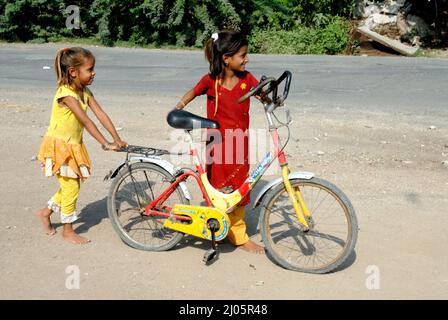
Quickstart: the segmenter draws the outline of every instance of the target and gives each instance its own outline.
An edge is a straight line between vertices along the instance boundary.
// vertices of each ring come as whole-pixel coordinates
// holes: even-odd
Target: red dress
[[[250,166],[249,161],[249,114],[250,98],[241,103],[236,101],[258,83],[258,82],[252,74],[246,71],[241,76],[237,84],[230,90],[218,85],[218,107],[216,111],[215,98],[215,79],[209,74],[205,75],[197,84],[194,88],[195,95],[207,94],[207,118],[218,122],[220,127],[218,130],[208,129],[208,134],[206,149],[206,170],[209,180],[213,187],[220,189],[226,187],[231,187],[234,191],[243,183],[248,176]],[[240,205],[247,205],[250,201],[250,197],[248,196],[241,201]]]

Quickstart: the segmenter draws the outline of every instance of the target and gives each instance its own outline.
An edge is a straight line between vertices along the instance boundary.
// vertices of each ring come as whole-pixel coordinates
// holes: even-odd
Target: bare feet
[[[90,242],[90,240],[75,233],[75,232],[72,227],[72,224],[70,224],[66,223],[65,225],[64,223],[62,238],[66,241],[76,244],[85,244]]]
[[[40,219],[43,225],[44,230],[46,234],[51,236],[57,233],[56,232],[56,231],[52,225],[50,220],[50,216],[52,213],[52,211],[46,207],[36,212],[36,216]]]
[[[249,241],[242,245],[241,245],[237,247],[248,252],[259,254],[265,254],[265,248],[261,246],[250,240]]]

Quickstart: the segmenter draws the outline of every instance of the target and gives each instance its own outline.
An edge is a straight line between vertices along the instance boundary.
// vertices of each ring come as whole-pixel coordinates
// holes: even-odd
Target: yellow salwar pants
[[[78,216],[76,210],[76,204],[80,188],[80,178],[71,178],[58,175],[57,176],[60,186],[59,190],[56,192],[48,203],[50,209],[61,214],[61,223],[71,223],[78,219]]]
[[[242,245],[249,241],[249,238],[246,232],[246,225],[244,221],[245,213],[245,206],[238,206],[233,212],[228,215],[231,223],[230,229],[228,233],[227,237],[232,244],[237,246]]]

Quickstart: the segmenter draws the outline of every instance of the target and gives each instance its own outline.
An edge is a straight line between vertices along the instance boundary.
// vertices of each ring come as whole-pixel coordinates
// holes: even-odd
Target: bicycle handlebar
[[[287,97],[289,93],[290,86],[292,75],[292,73],[291,72],[286,70],[277,80],[278,85],[279,84],[286,78],[286,80],[284,88],[283,95],[280,99],[281,99],[280,103],[281,103],[286,100]]]
[[[262,79],[265,78],[262,82],[261,80],[260,83],[245,94],[238,99],[238,103],[240,103],[242,102],[251,96],[257,93],[265,86],[270,83],[275,82],[276,82],[276,79],[273,77],[267,77],[263,76]],[[275,91],[275,95],[277,91],[277,86],[276,85],[274,89]],[[272,88],[270,86],[270,88],[268,90]]]
[[[286,100],[289,93],[290,85],[292,76],[291,72],[286,70],[277,80],[273,77],[268,77],[262,76],[261,80],[259,84],[244,95],[239,98],[238,103],[242,102],[248,98],[258,93],[262,88],[268,84],[270,84],[269,88],[265,92],[266,95],[272,92],[273,102],[279,105]],[[278,85],[286,78],[283,94],[281,97],[277,96]]]

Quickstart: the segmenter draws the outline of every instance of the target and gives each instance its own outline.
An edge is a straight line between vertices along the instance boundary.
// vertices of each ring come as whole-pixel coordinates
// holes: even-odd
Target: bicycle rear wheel
[[[173,176],[162,168],[151,163],[142,162],[131,164],[129,169],[125,167],[122,169],[113,181],[110,189],[107,203],[109,216],[113,226],[124,242],[132,247],[142,250],[155,251],[163,251],[168,250],[175,246],[182,239],[183,234],[170,229],[165,228],[163,224],[166,218],[164,217],[149,215],[144,215],[145,207],[165,190],[171,183]],[[179,186],[163,204],[171,207],[175,204],[189,204]]]
[[[314,178],[309,180],[301,179],[290,180],[293,190],[299,188],[302,197],[311,215],[311,229],[305,233],[300,225],[287,192],[282,183],[273,188],[266,196],[263,202],[260,217],[261,233],[268,255],[277,263],[287,269],[297,271],[312,273],[326,273],[335,269],[343,263],[354,249],[357,238],[357,221],[353,207],[344,193],[331,183],[322,179]]]

